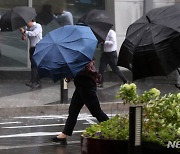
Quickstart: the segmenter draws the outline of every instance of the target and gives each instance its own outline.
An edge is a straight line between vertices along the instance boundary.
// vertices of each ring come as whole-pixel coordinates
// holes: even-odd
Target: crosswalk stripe
[[[6,122],[0,123],[0,125],[13,124],[18,124],[23,122],[17,122],[19,121],[15,122]]]
[[[14,128],[12,129],[21,128],[31,128],[42,127],[46,127],[59,126],[63,126],[66,124],[48,124],[44,125],[33,125],[19,126],[13,126],[7,127],[3,127],[1,128],[6,128],[10,129]]]
[[[0,138],[6,138],[21,137],[33,137],[38,136],[36,137],[43,136],[47,136],[56,135],[62,132],[34,132],[32,133],[25,133],[19,134],[5,135],[0,136]],[[84,132],[84,130],[76,130],[78,131],[73,131],[73,134],[80,133]]]

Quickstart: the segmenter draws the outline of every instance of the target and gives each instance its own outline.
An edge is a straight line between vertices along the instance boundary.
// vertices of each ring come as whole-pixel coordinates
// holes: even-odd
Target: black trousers
[[[124,82],[122,83],[126,83],[127,81],[127,80],[117,65],[117,52],[115,51],[111,51],[113,52],[103,52],[100,60],[99,72],[102,76],[101,84],[102,82],[103,84],[104,79],[103,77],[105,69],[106,69],[108,64],[109,64],[109,65],[114,73],[118,75],[118,77]]]
[[[69,113],[63,132],[65,134],[71,136],[74,128],[76,124],[79,113],[83,106],[86,105],[86,106],[92,115],[92,116],[96,117],[99,122],[105,121],[109,119],[107,115],[102,111],[100,106],[96,91],[96,84],[90,78],[86,77],[80,77],[74,81],[76,88],[73,94],[73,95],[69,109]]]
[[[29,50],[30,59],[31,65],[31,77],[30,82],[37,83],[41,82],[40,81],[38,71],[37,66],[33,58],[34,50],[35,52],[35,47],[31,47]]]

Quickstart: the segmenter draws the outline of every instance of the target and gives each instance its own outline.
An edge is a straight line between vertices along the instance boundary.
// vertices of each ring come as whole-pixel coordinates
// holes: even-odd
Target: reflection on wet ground
[[[94,118],[90,115],[86,113],[84,113],[79,115],[77,123],[72,136],[68,138],[68,144],[67,146],[63,146],[59,144],[51,142],[50,139],[56,135],[61,131],[62,131],[67,115],[59,115],[37,116],[26,116],[22,117],[2,118],[0,120],[0,153],[3,154],[72,154],[77,154],[81,153],[80,141],[80,137],[82,133],[87,126],[96,122],[95,118]]]

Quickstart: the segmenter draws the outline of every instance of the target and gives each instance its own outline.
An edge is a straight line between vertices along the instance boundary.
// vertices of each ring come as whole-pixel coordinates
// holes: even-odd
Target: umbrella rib
[[[73,29],[73,30],[70,34],[69,32],[69,36],[68,34],[65,38],[62,39],[65,40],[66,39],[73,34],[73,32],[77,29]]]
[[[78,39],[79,40],[86,39],[92,40],[94,39],[85,38],[82,38]],[[84,55],[86,54],[78,50],[79,52],[81,52],[84,56],[88,58],[87,55]],[[63,48],[68,48],[66,46],[61,44],[60,46],[65,47]],[[77,50],[74,50],[72,47],[71,50],[75,51],[77,51]],[[74,41],[70,41],[72,42],[76,42],[78,40],[76,40]],[[67,41],[66,43],[68,43]]]
[[[70,49],[76,52],[79,52],[84,55],[85,57],[90,58],[86,56],[85,53],[82,52],[79,50]],[[64,48],[67,48],[67,47],[63,46]],[[65,57],[63,56],[63,58]],[[62,45],[61,45],[62,46]]]
[[[150,31],[151,32],[151,36],[154,43],[154,40],[152,36],[153,35],[152,31]],[[153,46],[154,46],[155,50],[157,50],[157,48],[156,48],[155,44],[153,43]],[[159,61],[160,62],[161,66],[163,66],[160,60]],[[165,70],[163,69],[163,67],[161,67],[163,69],[163,72],[165,72]],[[158,57],[159,57],[159,53],[157,53],[158,54]],[[158,58],[159,59],[159,58]]]

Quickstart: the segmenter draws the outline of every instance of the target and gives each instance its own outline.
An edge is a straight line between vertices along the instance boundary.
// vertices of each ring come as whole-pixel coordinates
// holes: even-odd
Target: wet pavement
[[[42,82],[42,88],[40,89],[33,90],[25,86],[26,81],[22,80],[1,80],[0,83],[0,154],[80,154],[81,152],[80,137],[85,128],[91,124],[98,122],[90,115],[88,110],[84,107],[78,118],[78,121],[74,130],[73,136],[68,138],[68,145],[64,146],[51,142],[49,138],[53,137],[62,131],[65,122],[67,117],[69,104],[60,104],[60,83],[54,83],[50,81],[44,80]],[[103,110],[111,116],[118,113],[128,112],[128,107],[122,108],[121,100],[115,98],[116,93],[120,87],[121,83],[115,82],[106,82],[104,88],[98,89],[98,94],[101,104]],[[174,87],[174,82],[167,82],[166,77],[161,80],[152,80],[154,81],[148,79],[135,82],[137,84],[137,88],[138,94],[153,87],[157,88],[161,91],[162,95],[166,93],[180,92],[180,90]],[[70,102],[74,88],[73,82],[68,85],[68,96]]]
[[[79,115],[77,123],[72,136],[68,138],[68,145],[66,146],[51,142],[50,139],[56,135],[63,129],[65,121],[67,117],[67,114],[59,115],[37,116],[26,116],[6,118],[0,119],[0,153],[3,154],[72,154],[81,154],[80,137],[85,128],[91,124],[93,124],[97,122],[95,118],[90,115],[86,113],[83,113]],[[108,116],[112,116],[111,114]]]
[[[42,80],[42,88],[35,89],[31,89],[30,87],[25,86],[25,83],[29,81],[19,80],[0,80],[0,108],[4,108],[25,107],[30,107],[46,105],[51,104],[60,104],[60,82],[55,83],[49,80]],[[115,94],[118,87],[119,89],[120,83],[114,82],[106,82],[104,88],[98,90],[99,96],[100,101],[104,102],[115,101]],[[75,88],[73,82],[69,82],[71,83],[68,83],[68,97],[69,103]],[[114,86],[117,88],[112,88],[112,86]],[[109,94],[109,90],[111,91]],[[111,89],[108,88],[110,87]]]
[[[81,113],[78,118],[78,121],[74,130],[72,137],[68,137],[68,145],[64,146],[51,142],[50,139],[55,136],[62,131],[65,122],[67,117],[69,104],[60,104],[60,83],[54,83],[48,80],[42,80],[42,88],[33,90],[24,84],[28,81],[20,80],[1,80],[0,83],[0,154],[72,154],[81,154],[80,137],[85,128],[91,124],[96,123],[96,119],[91,116],[87,110],[87,108],[83,108]],[[104,88],[98,89],[98,92],[101,100],[109,100],[104,97],[108,92],[109,99],[113,102],[103,102],[102,108],[106,113],[110,113],[109,117],[118,112],[118,105],[114,103],[110,96],[114,99],[114,91],[119,87],[119,83],[115,83],[107,82]],[[68,86],[68,95],[70,101],[74,90],[74,86],[72,82]],[[111,96],[109,91],[109,87],[111,90]],[[111,87],[116,87],[115,89]]]

